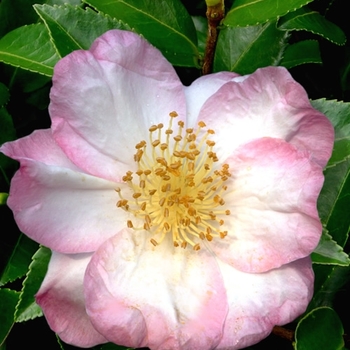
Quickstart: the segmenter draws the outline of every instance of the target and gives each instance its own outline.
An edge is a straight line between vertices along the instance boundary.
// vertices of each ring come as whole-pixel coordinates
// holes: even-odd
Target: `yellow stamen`
[[[136,172],[128,171],[122,178],[129,186],[133,194],[124,199],[120,188],[115,189],[119,197],[116,206],[134,215],[135,221],[127,220],[127,227],[134,230],[146,230],[151,235],[150,243],[155,247],[162,243],[164,239],[172,239],[174,247],[181,247],[185,249],[189,244],[195,252],[201,250],[201,241],[211,242],[218,238],[222,239],[227,236],[227,231],[221,230],[225,223],[223,216],[230,215],[230,209],[223,209],[225,202],[224,197],[228,190],[228,181],[231,175],[228,164],[218,165],[218,156],[213,150],[217,143],[209,138],[216,133],[210,129],[205,130],[206,124],[200,120],[197,128],[186,128],[183,121],[178,122],[177,130],[173,130],[173,119],[179,116],[175,111],[170,113],[169,127],[165,128],[163,124],[153,125],[149,128],[149,143],[151,147],[147,147],[147,141],[141,141],[135,146],[136,150],[134,157],[137,167]],[[137,174],[137,178],[133,179],[133,174]],[[173,133],[177,134],[170,137]]]

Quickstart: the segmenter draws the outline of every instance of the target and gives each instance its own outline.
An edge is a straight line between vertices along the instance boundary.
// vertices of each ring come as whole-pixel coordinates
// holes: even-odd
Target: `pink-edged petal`
[[[221,158],[226,158],[239,146],[252,140],[262,137],[270,137],[281,138],[291,143],[300,149],[309,151],[313,159],[324,168],[331,154],[334,140],[334,130],[329,120],[321,113],[313,108],[303,87],[294,80],[286,69],[282,67],[269,67],[260,69],[243,79],[226,83],[214,94],[208,100],[204,105],[200,113],[200,118],[217,132],[217,151]]]
[[[191,127],[195,126],[197,120],[201,120],[201,116],[199,113],[202,107],[208,98],[212,96],[220,88],[226,83],[233,80],[239,76],[238,74],[231,72],[220,72],[214,74],[206,75],[202,76],[194,81],[190,86],[184,88],[187,104],[187,125]]]
[[[191,249],[174,248],[172,240],[166,239],[155,248],[149,241],[148,233],[144,231],[134,233],[124,230],[101,246],[94,255],[87,269],[84,285],[87,312],[96,329],[110,341],[124,346],[141,347],[149,347],[153,349],[165,349],[198,350],[215,348],[222,336],[222,329],[227,311],[226,295],[220,271],[213,255],[208,251],[195,252]]]
[[[72,171],[66,168],[51,166],[29,160],[23,160],[20,170],[16,173],[11,182],[10,195],[8,199],[8,205],[12,210],[19,228],[32,239],[54,250],[65,253],[89,252],[94,250],[104,241],[125,226],[127,217],[124,211],[115,207],[119,198],[115,190],[119,186],[114,183],[88,175]]]
[[[182,85],[173,68],[156,48],[134,33],[126,31],[110,30],[96,40],[89,51],[75,51],[59,61],[55,67],[50,97],[51,101],[49,108],[54,138],[72,161],[87,172],[100,177],[117,181],[134,164],[133,157],[136,143],[148,138],[148,129],[153,124],[163,123],[167,126],[170,112],[175,111],[184,119],[186,104]]]
[[[118,184],[80,172],[69,160],[52,139],[50,130],[36,132],[29,136],[2,146],[1,151],[15,159],[19,160],[21,164],[20,168],[12,179],[8,204],[12,210],[19,228],[30,237],[36,241],[56,251],[70,253],[94,251],[100,244],[120,230],[126,223],[127,217],[123,210],[117,208],[116,204],[119,198],[115,191],[117,187],[125,188],[125,184]],[[124,194],[130,189],[124,188]]]
[[[290,322],[303,313],[312,297],[314,277],[311,264],[311,259],[307,257],[262,274],[249,274],[238,271],[221,262],[220,267],[225,282],[229,303],[229,312],[226,319],[223,338],[216,349],[228,349],[232,350],[245,348],[258,342],[267,336],[275,325],[283,325]]]
[[[12,142],[5,143],[0,147],[0,151],[12,158],[19,161],[22,159],[32,159],[46,164],[68,168],[68,169],[80,171],[80,169],[73,164],[57,144],[52,137],[51,130],[47,129],[45,130],[36,130],[31,135],[24,137]]]
[[[227,237],[213,245],[213,249],[218,257],[240,270],[251,272],[262,272],[278,267],[284,264],[309,255],[317,245],[322,231],[322,226],[318,216],[316,204],[319,193],[323,183],[323,177],[322,168],[310,159],[310,155],[304,151],[300,151],[290,144],[280,139],[262,138],[245,145],[238,149],[236,153],[228,159],[232,175],[228,187],[228,192],[224,198],[226,202],[225,206],[232,212],[225,221],[225,230],[229,230]]]
[[[86,267],[90,260],[92,254],[64,255],[53,251],[49,266],[48,271],[42,284],[36,296],[36,301],[41,307],[51,329],[66,343],[81,347],[91,347],[95,345],[107,342],[106,338],[96,331],[92,325],[86,313],[83,292],[83,279]]]

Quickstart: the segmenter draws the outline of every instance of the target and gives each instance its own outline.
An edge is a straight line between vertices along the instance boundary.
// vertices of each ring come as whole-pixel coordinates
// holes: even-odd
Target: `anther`
[[[206,238],[209,242],[213,240],[213,236],[209,234],[206,234]]]
[[[166,208],[164,210],[164,217],[169,217],[169,210],[170,209]]]
[[[200,250],[200,246],[198,243],[193,246],[193,250],[197,251]]]
[[[151,240],[150,238],[150,242],[155,246],[157,246],[158,245],[157,241],[152,238]]]
[[[146,209],[147,203],[145,202],[143,202],[140,207],[142,211],[145,211]]]
[[[227,236],[227,231],[219,231],[226,221],[221,218],[225,215],[230,215],[230,210],[220,209],[225,203],[223,193],[228,190],[227,181],[231,175],[228,164],[224,164],[219,167],[213,163],[219,160],[214,148],[216,144],[209,136],[215,133],[212,129],[201,130],[207,126],[203,121],[199,121],[196,128],[185,128],[185,123],[180,119],[177,130],[173,129],[173,118],[178,116],[177,112],[173,111],[169,113],[170,119],[168,126],[162,124],[152,125],[149,129],[150,149],[144,140],[136,144],[136,152],[134,156],[136,163],[136,178],[130,170],[121,178],[128,184],[131,194],[125,200],[120,187],[114,189],[120,198],[115,205],[142,220],[140,225],[136,225],[135,221],[127,220],[126,226],[131,229],[138,230],[142,227],[151,234],[150,241],[152,245],[156,247],[165,239],[172,239],[174,247],[186,248],[189,244],[195,252],[202,248],[199,242],[203,240],[210,242],[218,238],[222,239]],[[171,135],[175,142],[168,136]]]

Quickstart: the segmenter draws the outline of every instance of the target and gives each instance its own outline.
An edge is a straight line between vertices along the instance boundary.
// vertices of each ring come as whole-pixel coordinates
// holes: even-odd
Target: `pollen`
[[[122,179],[131,188],[131,195],[125,198],[120,187],[115,190],[119,198],[115,206],[131,214],[126,226],[130,229],[143,232],[149,235],[149,241],[155,248],[165,240],[171,240],[174,247],[186,249],[191,246],[194,251],[200,250],[204,242],[213,242],[217,239],[224,239],[228,234],[224,229],[226,217],[232,213],[225,206],[225,196],[228,192],[228,180],[231,176],[228,164],[220,164],[218,157],[214,149],[216,144],[211,138],[215,132],[211,129],[206,129],[206,125],[203,121],[199,122],[196,128],[185,128],[184,121],[178,121],[177,126],[172,126],[178,116],[177,111],[169,112],[169,123],[166,129],[163,124],[149,126],[149,138],[147,142],[143,140],[136,144],[134,157],[136,171],[127,171]]]

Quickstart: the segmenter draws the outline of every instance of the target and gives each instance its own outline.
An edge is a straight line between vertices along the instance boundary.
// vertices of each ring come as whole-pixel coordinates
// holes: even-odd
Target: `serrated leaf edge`
[[[303,64],[321,64],[323,63],[315,60],[309,60],[311,61],[301,62],[296,64],[292,66],[285,66],[288,69],[298,66],[302,65]],[[312,39],[306,39],[308,40],[304,40],[288,45],[290,46],[295,45],[301,42],[309,42],[320,43],[316,40]],[[283,66],[284,66],[283,60],[284,59],[284,55],[279,63]],[[277,29],[279,29],[278,27]],[[285,50],[284,51],[285,53]]]
[[[310,32],[314,34],[322,37],[335,44],[340,46],[344,46],[346,42],[346,37],[345,37],[343,42],[341,43],[333,40],[322,33],[311,29],[304,28],[286,29],[280,27],[276,27],[280,30],[283,31],[305,31]],[[308,16],[314,14],[320,14],[316,11],[312,11],[312,12],[305,13],[297,16],[292,19],[293,20],[300,17]],[[338,27],[341,30],[335,23],[329,21],[325,18],[323,18],[327,21]]]
[[[338,244],[328,232],[329,231],[325,229],[322,234],[325,238],[326,236],[326,241],[331,242],[333,242],[336,247],[339,248],[337,252],[344,256],[344,257],[347,261],[347,263],[341,263],[331,262],[333,263],[321,262],[313,261],[313,264],[322,265],[328,265],[345,266],[349,266],[350,264],[350,259],[348,254],[344,252],[343,248]],[[317,252],[318,245],[313,252],[312,254],[317,254],[326,258],[330,258],[331,259],[330,257],[322,255],[322,254]]]
[[[17,64],[7,62],[0,58],[0,62],[2,62],[4,63],[12,66],[18,68],[48,77],[52,77],[53,73],[53,67],[45,65],[39,62],[36,62],[37,65],[44,67],[48,70],[51,70],[51,74],[47,74],[37,70],[28,68]],[[43,23],[36,23],[34,24],[25,25],[21,27],[18,28],[26,27],[43,25],[41,24]],[[21,57],[24,61],[33,62],[31,61],[30,61]],[[7,52],[8,56],[15,56],[13,55],[9,55]],[[17,27],[15,30],[18,29]],[[53,47],[55,48],[54,44]]]
[[[225,23],[225,19],[224,18],[223,23],[225,26],[232,27],[247,27],[249,26],[263,24],[269,21],[273,20],[277,20],[281,17],[291,12],[293,12],[301,8],[309,3],[313,1],[314,0],[309,0],[304,4],[299,6],[288,10],[286,12],[275,17],[268,18],[261,21],[257,21],[255,24],[239,25],[232,26]],[[236,7],[232,10],[233,5],[230,10],[227,12],[226,16],[231,13],[236,9],[243,7],[247,5],[242,5],[237,7]]]
[[[27,271],[25,279],[23,281],[22,285],[22,289],[20,293],[18,302],[16,306],[14,317],[15,322],[19,322],[18,323],[34,319],[35,318],[42,316],[42,314],[34,315],[32,316],[34,317],[30,317],[22,319],[19,316],[21,315],[17,315],[18,311],[18,308],[21,303],[23,294],[25,289],[26,281],[27,281],[32,270],[32,267],[35,262],[37,258],[37,256],[43,247],[41,245],[36,252],[34,254],[32,258],[32,262],[30,264]]]

